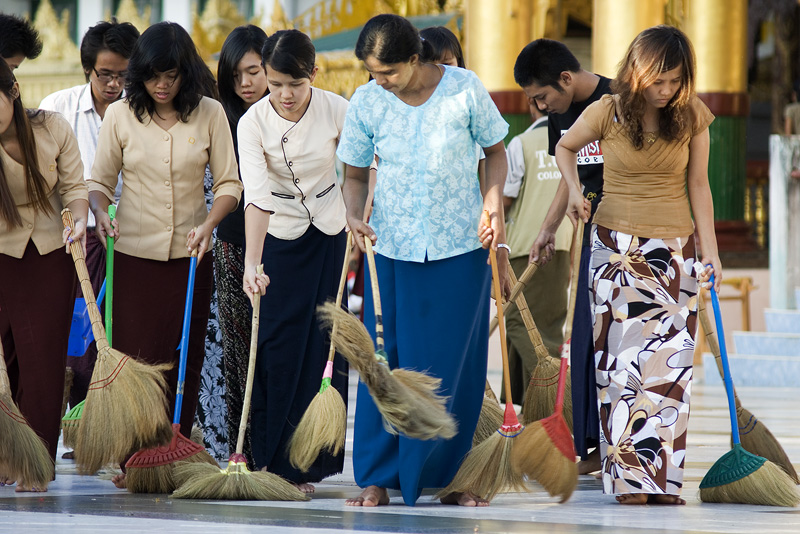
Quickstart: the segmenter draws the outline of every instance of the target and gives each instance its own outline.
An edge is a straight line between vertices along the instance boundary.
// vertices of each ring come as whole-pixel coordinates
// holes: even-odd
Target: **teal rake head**
[[[702,480],[699,487],[701,489],[717,487],[729,484],[742,479],[750,475],[756,471],[766,462],[765,458],[758,456],[747,451],[739,444],[735,444],[732,449],[717,460],[712,466]]]

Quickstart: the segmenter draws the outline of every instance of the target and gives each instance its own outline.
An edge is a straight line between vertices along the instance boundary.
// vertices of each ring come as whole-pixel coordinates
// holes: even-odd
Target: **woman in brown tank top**
[[[599,139],[604,157],[604,197],[593,219],[591,277],[593,282],[595,359],[601,429],[602,475],[605,493],[614,493],[621,504],[686,504],[679,496],[683,481],[696,321],[698,276],[704,284],[714,271],[718,285],[722,276],[713,223],[713,205],[708,181],[709,125],[715,118],[694,92],[695,62],[690,42],[679,29],[658,25],[642,32],[631,44],[612,87],[615,96],[607,95],[587,109],[556,147],[556,161],[570,189],[569,216],[587,219],[577,174],[576,153],[588,143]],[[694,230],[703,249],[700,257],[695,249]]]

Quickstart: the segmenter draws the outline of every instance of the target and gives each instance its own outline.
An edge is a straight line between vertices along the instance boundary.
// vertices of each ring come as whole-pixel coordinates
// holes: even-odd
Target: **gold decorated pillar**
[[[466,67],[477,74],[491,95],[501,113],[510,125],[509,133],[506,142],[530,125],[530,116],[526,97],[514,80],[513,69],[517,56],[524,46],[530,42],[532,18],[532,2],[528,0],[466,0],[464,39]]]
[[[611,78],[615,77],[618,66],[633,39],[644,29],[664,23],[665,19],[665,0],[593,0],[592,54],[592,72]]]
[[[717,117],[710,127],[711,145],[709,164],[709,176],[714,202],[717,237],[721,250],[744,251],[754,248],[749,226],[744,219],[744,203],[746,183],[745,147],[746,143],[746,122],[749,111],[749,100],[747,92],[747,0],[689,0],[684,6],[684,29],[692,42],[697,60],[696,89],[700,97]]]

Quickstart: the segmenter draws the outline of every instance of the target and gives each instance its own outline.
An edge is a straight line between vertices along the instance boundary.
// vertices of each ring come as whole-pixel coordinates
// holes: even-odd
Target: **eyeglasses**
[[[92,69],[96,75],[99,81],[105,84],[111,83],[113,81],[118,81],[124,84],[128,75],[127,71],[116,72],[110,71],[105,71],[99,72],[93,67]]]

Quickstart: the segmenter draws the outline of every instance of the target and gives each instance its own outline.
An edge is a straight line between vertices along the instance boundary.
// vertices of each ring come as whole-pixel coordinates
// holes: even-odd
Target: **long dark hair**
[[[246,110],[244,101],[237,95],[234,82],[234,75],[241,60],[247,52],[254,52],[260,56],[264,43],[267,39],[267,35],[260,27],[253,25],[238,26],[230,33],[223,43],[218,64],[217,78],[219,97],[235,136],[235,128],[239,120]]]
[[[411,22],[401,16],[390,14],[382,14],[371,18],[365,25],[359,35],[355,49],[355,54],[359,60],[365,61],[367,57],[372,56],[381,63],[386,64],[407,63],[415,54],[421,57],[432,57],[432,46],[426,41],[422,41],[418,32]]]
[[[689,106],[691,97],[695,94],[695,58],[692,46],[686,35],[680,30],[670,26],[660,25],[643,30],[633,41],[620,65],[616,79],[612,81],[611,90],[618,95],[626,130],[635,148],[641,149],[643,145],[643,135],[642,120],[646,105],[644,91],[663,73],[674,69],[678,66],[682,66],[680,87],[669,103],[659,114],[659,136],[668,141],[679,139],[685,136],[689,127]]]
[[[9,65],[0,57],[0,90],[13,104],[13,122],[16,129],[17,137],[23,157],[23,167],[26,180],[26,189],[29,202],[33,205],[35,210],[40,210],[49,215],[54,215],[54,210],[47,197],[47,188],[45,179],[40,170],[36,149],[36,144],[30,120],[35,118],[38,123],[44,116],[39,110],[26,110],[15,86],[16,80]],[[6,175],[0,159],[0,217],[5,221],[8,228],[18,227],[22,226],[22,220],[11,193]]]
[[[436,26],[421,29],[419,34],[423,42],[423,52],[421,59],[423,62],[436,63],[445,56],[448,52],[452,54],[460,68],[466,68],[463,51],[457,36],[450,30],[443,26]],[[431,47],[426,47],[424,43],[429,43]]]
[[[180,78],[180,88],[173,102],[180,121],[186,122],[190,115],[199,104],[203,96],[217,98],[216,83],[211,72],[198,53],[196,47],[188,33],[179,24],[171,22],[160,22],[149,27],[137,41],[129,62],[126,88],[128,104],[140,122],[144,122],[145,116],[152,116],[155,111],[155,103],[145,88],[145,82],[153,78],[156,72],[165,72],[177,68]]]

